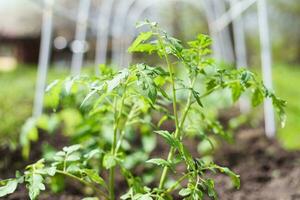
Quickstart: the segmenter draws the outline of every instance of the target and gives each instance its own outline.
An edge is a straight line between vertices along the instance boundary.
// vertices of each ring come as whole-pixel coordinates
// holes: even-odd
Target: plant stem
[[[124,92],[122,96],[121,101],[120,109],[117,116],[115,116],[115,119],[113,131],[113,138],[111,150],[111,153],[114,157],[116,153],[117,137],[118,127],[120,119],[122,115],[126,93],[127,82],[126,80],[124,88]],[[109,198],[110,200],[114,200],[115,198],[114,188],[115,182],[115,166],[114,166],[109,169],[109,186],[108,184],[109,192]],[[114,113],[117,113],[117,101],[115,96],[114,103]]]
[[[165,194],[169,193],[176,189],[179,184],[191,174],[191,172],[185,174],[177,180],[171,187],[167,189],[164,193]]]
[[[175,81],[173,71],[173,67],[170,62],[166,49],[163,43],[163,41],[160,35],[158,33],[158,40],[160,44],[164,51],[164,55],[168,69],[168,70],[170,74],[172,90],[172,97],[173,111],[175,118],[175,124],[176,128],[175,133],[175,138],[180,133],[179,128],[179,123],[177,109],[177,101],[175,85]],[[159,184],[159,189],[162,189],[168,173],[168,168],[166,165],[163,169],[163,170]],[[172,160],[173,156],[174,156],[175,150],[173,147],[171,147],[169,152],[167,160]]]
[[[176,139],[179,139],[181,136],[181,129],[184,124],[185,120],[189,110],[192,103],[191,101],[192,97],[192,91],[190,91],[188,98],[187,103],[184,110],[180,123],[176,129],[175,133],[174,135]],[[169,169],[166,165],[163,170],[163,172],[160,181],[159,185],[159,189],[163,189],[165,180],[168,172],[168,168]],[[167,160],[170,161],[172,161],[176,149],[173,147],[171,147],[169,152]],[[195,83],[195,79],[194,79],[191,84],[191,88],[193,87]]]
[[[95,192],[99,194],[100,197],[104,197],[105,199],[109,199],[109,198],[103,191],[96,187],[92,184],[74,175],[60,170],[56,170],[56,173],[61,174],[65,176],[67,176],[76,180],[87,186],[92,188]]]

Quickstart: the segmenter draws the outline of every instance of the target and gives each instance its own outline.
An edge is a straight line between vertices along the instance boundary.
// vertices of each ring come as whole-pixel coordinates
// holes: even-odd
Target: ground
[[[225,145],[217,152],[215,160],[219,164],[227,166],[241,176],[241,187],[238,191],[232,188],[229,180],[223,176],[217,176],[217,188],[221,200],[295,200],[300,199],[300,152],[289,152],[281,148],[277,141],[265,138],[264,133],[262,129],[256,129],[254,130],[243,130],[238,134],[234,145]]]

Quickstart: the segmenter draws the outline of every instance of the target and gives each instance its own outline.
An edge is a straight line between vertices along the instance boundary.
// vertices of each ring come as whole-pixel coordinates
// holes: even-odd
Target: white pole
[[[106,60],[108,44],[109,32],[109,23],[111,18],[112,10],[114,4],[114,0],[103,0],[103,1],[100,6],[98,18],[97,30],[96,47],[95,67],[95,70],[97,74],[99,73],[99,69],[98,68],[100,64],[106,64]]]
[[[33,116],[37,118],[38,117],[42,114],[43,108],[44,93],[46,82],[50,53],[51,46],[52,28],[53,14],[52,12],[54,0],[44,0],[44,5],[43,16],[41,32],[41,40],[39,58],[37,77],[36,88],[34,102],[33,112]]]
[[[225,61],[229,63],[233,63],[234,59],[233,49],[231,41],[230,34],[228,26],[227,26],[218,32],[218,35],[220,39],[220,45],[222,52],[223,61]],[[224,0],[210,0],[212,4],[215,16],[215,19],[217,19],[221,17],[226,11],[225,4]]]
[[[243,67],[247,67],[247,61],[246,48],[244,30],[243,18],[242,14],[238,16],[232,21],[233,31],[234,46],[236,59],[236,65],[238,69],[242,68]],[[240,110],[242,113],[246,113],[250,111],[250,104],[249,100],[245,97],[244,96],[240,99],[239,104]],[[239,2],[239,0],[230,0],[230,4],[232,8],[235,4]]]
[[[222,53],[220,43],[220,38],[218,37],[218,33],[219,32],[215,31],[215,27],[213,25],[215,20],[214,11],[212,3],[212,1],[208,0],[202,0],[202,2],[204,9],[206,17],[208,24],[209,31],[213,41],[212,42],[212,46],[214,57],[215,58],[219,60],[221,60],[222,56]]]
[[[122,41],[121,43],[122,38],[126,32],[128,30],[124,30],[124,26],[128,17],[128,13],[129,13],[131,7],[132,7],[136,0],[125,0],[127,1],[122,1],[118,4],[114,10],[114,17],[112,21],[112,48],[112,65],[118,66],[123,64],[122,49]]]
[[[73,53],[71,65],[71,73],[72,75],[76,75],[80,74],[81,69],[83,61],[84,50],[86,42],[86,38],[87,26],[89,11],[90,4],[90,0],[80,0],[79,2],[78,11],[78,15],[77,22],[76,26],[75,39],[72,44],[73,49]]]
[[[267,13],[266,1],[264,0],[259,0],[257,1],[259,30],[259,31],[261,47],[261,55],[262,69],[263,79],[264,83],[268,89],[272,89],[272,84],[271,53],[269,31]],[[274,137],[276,132],[275,121],[274,112],[272,104],[271,99],[267,99],[264,103],[265,130],[266,134],[269,137]]]
[[[213,31],[215,32],[219,32],[231,23],[233,19],[240,15],[258,0],[244,0],[237,3],[232,7],[225,13],[214,22],[212,23]]]

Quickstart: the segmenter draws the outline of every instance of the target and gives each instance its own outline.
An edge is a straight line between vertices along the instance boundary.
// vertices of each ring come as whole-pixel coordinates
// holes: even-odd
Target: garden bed
[[[238,190],[232,188],[230,180],[227,176],[220,175],[216,175],[216,185],[220,200],[295,200],[300,199],[300,152],[288,152],[282,149],[276,141],[265,138],[262,129],[242,129],[236,136],[236,140],[234,144],[225,144],[216,152],[215,157],[216,163],[230,168],[241,176],[241,188]],[[62,194],[50,194],[46,192],[41,195],[39,199],[49,200],[72,199],[81,199],[82,197],[80,184],[68,181],[66,189]],[[16,153],[10,155],[16,159],[11,159],[11,163],[6,163],[7,170],[1,169],[1,177],[6,177],[9,175],[4,173],[12,172],[12,169],[21,166],[20,162],[16,162],[19,158]],[[17,192],[4,199],[17,200],[28,199],[27,193],[24,187],[20,187]],[[165,151],[167,148],[162,147],[158,149]],[[6,159],[10,157],[6,154]],[[120,183],[120,186],[125,184]]]

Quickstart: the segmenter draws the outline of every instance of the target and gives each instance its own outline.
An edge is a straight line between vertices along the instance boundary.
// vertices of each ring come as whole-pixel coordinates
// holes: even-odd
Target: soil
[[[215,154],[215,160],[219,165],[227,166],[241,176],[241,186],[239,190],[232,188],[229,178],[222,175],[216,175],[216,187],[221,200],[300,200],[300,152],[290,152],[283,150],[277,142],[266,138],[262,129],[258,129],[256,130],[242,130],[236,137],[236,141],[234,145],[225,145]]]
[[[264,134],[262,129],[249,129],[244,127],[236,136],[235,144],[223,144],[219,150],[215,153],[215,162],[220,165],[228,167],[241,176],[241,186],[239,190],[233,188],[229,178],[223,175],[213,175],[216,180],[216,188],[218,192],[220,200],[300,200],[300,152],[289,152],[282,149],[276,141],[265,138]],[[78,200],[82,197],[80,185],[70,182],[62,194],[58,195],[43,193],[39,199],[46,200]],[[0,169],[0,177],[9,177],[14,168],[20,168],[21,165],[20,160],[20,156],[18,152],[8,156],[2,150],[1,155],[5,155],[5,159],[12,157],[6,161],[6,169]],[[17,192],[3,199],[18,200],[28,199],[26,191],[24,187],[19,187]],[[165,155],[167,149],[163,144],[163,142],[159,142],[159,147],[160,155]],[[196,146],[196,142],[192,140],[189,146]],[[17,160],[19,162],[10,163]]]

